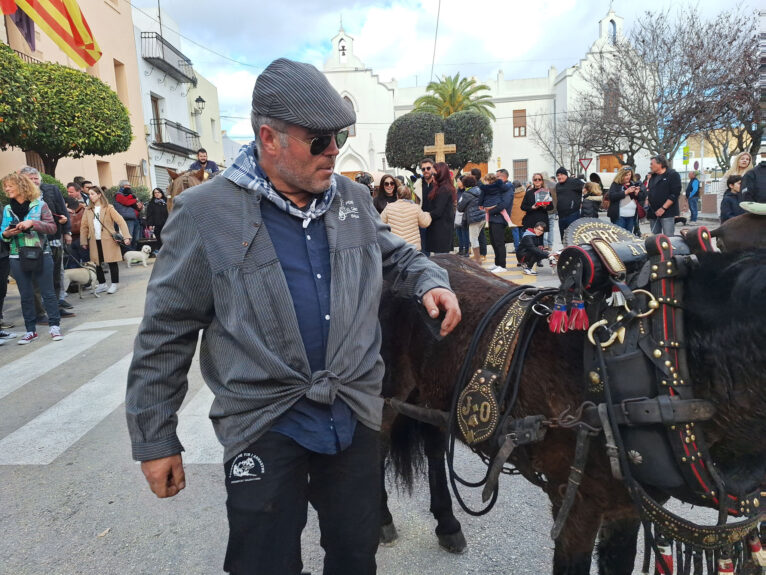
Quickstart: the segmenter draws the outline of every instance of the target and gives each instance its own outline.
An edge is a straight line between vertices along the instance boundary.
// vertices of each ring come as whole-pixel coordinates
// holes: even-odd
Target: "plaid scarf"
[[[230,167],[223,172],[223,176],[239,186],[244,187],[259,193],[279,208],[291,215],[303,220],[303,227],[307,228],[310,222],[323,216],[329,209],[336,194],[337,187],[335,179],[331,178],[331,185],[323,194],[316,196],[309,206],[303,211],[279,194],[262,171],[257,161],[255,141],[241,147],[239,154]]]

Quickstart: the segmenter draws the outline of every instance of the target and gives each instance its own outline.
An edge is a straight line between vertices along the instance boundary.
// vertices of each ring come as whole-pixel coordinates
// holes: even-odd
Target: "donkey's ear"
[[[167,171],[171,179],[172,180],[173,180],[177,179],[180,175],[173,170],[169,168],[166,168]]]

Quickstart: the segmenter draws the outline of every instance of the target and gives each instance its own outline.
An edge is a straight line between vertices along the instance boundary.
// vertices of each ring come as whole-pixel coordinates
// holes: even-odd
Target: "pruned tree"
[[[435,114],[413,111],[396,119],[389,128],[386,141],[386,161],[390,166],[408,170],[414,174],[419,162],[424,156],[424,147],[434,143],[434,134],[444,131],[443,126],[443,119]]]
[[[8,147],[19,141],[35,128],[35,101],[28,96],[28,80],[27,67],[8,45],[0,43],[0,150],[4,150]]]
[[[492,123],[487,116],[473,110],[466,110],[451,115],[444,120],[444,128],[445,138],[448,143],[456,145],[456,154],[446,154],[445,161],[454,169],[460,169],[470,162],[480,164],[488,161],[492,153],[493,139]]]
[[[587,122],[588,147],[596,152],[625,154],[628,164],[637,150],[642,149],[665,155],[670,161],[691,134],[708,132],[722,117],[722,110],[736,93],[739,100],[745,91],[741,82],[732,82],[732,71],[739,56],[732,57],[749,42],[755,42],[751,32],[754,19],[736,9],[723,12],[711,20],[704,21],[693,6],[687,6],[672,15],[669,9],[661,12],[647,12],[638,19],[627,37],[619,37],[595,56],[593,62],[580,69],[586,88],[579,93],[578,109],[582,111]]]
[[[128,112],[114,91],[99,79],[82,72],[56,64],[22,64],[20,79],[24,81],[22,101],[16,103],[24,106],[31,103],[31,110],[19,111],[21,107],[12,107],[10,114],[17,116],[24,112],[30,120],[28,129],[12,131],[3,144],[38,153],[43,162],[45,172],[54,177],[58,161],[64,157],[78,158],[87,155],[108,155],[128,150],[132,139],[132,130]]]
[[[579,115],[571,113],[564,113],[557,115],[529,116],[528,131],[531,140],[552,162],[553,170],[561,166],[567,168],[572,174],[581,170],[578,164],[580,158],[585,157],[588,150],[586,143],[586,137],[587,125],[579,120]]]

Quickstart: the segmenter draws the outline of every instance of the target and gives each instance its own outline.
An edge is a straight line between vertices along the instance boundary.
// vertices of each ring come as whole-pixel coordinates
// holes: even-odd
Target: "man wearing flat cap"
[[[256,81],[252,99],[252,122],[256,138],[221,175],[180,195],[163,232],[163,251],[154,267],[128,380],[126,408],[134,459],[140,461],[146,478],[157,497],[175,496],[185,485],[176,415],[187,389],[187,373],[202,329],[200,360],[202,375],[215,396],[210,416],[224,451],[224,468],[230,531],[224,569],[235,574],[299,575],[302,566],[300,540],[309,501],[319,514],[325,574],[374,574],[380,523],[379,431],[382,411],[381,386],[384,368],[380,354],[381,334],[377,315],[384,277],[390,281],[397,296],[419,298],[432,318],[445,311],[440,332],[445,336],[460,322],[460,311],[445,272],[382,225],[367,188],[333,172],[335,160],[356,115],[316,67],[280,58],[268,66]]]

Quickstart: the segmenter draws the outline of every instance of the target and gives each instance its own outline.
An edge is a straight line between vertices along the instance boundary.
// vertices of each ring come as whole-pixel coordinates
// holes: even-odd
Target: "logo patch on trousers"
[[[230,483],[234,484],[236,483],[260,480],[265,472],[265,467],[261,458],[254,454],[250,453],[240,453],[234,460],[230,469],[229,475]]]

